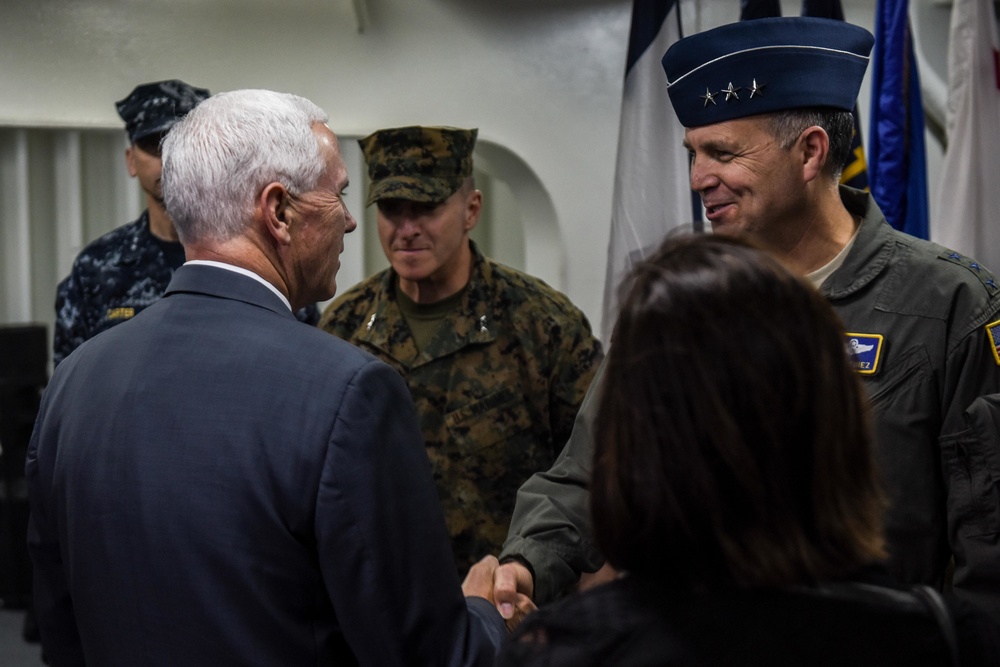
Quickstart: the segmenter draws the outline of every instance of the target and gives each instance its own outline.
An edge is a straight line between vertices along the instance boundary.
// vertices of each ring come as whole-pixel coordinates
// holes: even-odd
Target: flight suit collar
[[[862,218],[855,243],[842,265],[822,284],[821,291],[830,299],[844,298],[861,290],[883,272],[890,264],[896,249],[893,236],[893,230],[886,221],[883,214],[870,194],[845,186],[840,186],[840,195],[845,206],[851,214]]]

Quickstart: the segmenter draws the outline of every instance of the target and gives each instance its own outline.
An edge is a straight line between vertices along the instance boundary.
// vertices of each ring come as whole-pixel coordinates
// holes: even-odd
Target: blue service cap
[[[211,95],[207,89],[193,87],[177,79],[148,83],[139,85],[124,99],[116,102],[117,111],[126,125],[126,130],[132,143],[146,136],[165,132],[188,113],[199,103]]]
[[[678,118],[684,127],[696,127],[763,113],[806,107],[830,107],[851,111],[854,107],[875,38],[866,29],[838,20],[809,17],[779,17],[750,20],[726,25],[681,39],[671,46],[662,59],[669,97]]]

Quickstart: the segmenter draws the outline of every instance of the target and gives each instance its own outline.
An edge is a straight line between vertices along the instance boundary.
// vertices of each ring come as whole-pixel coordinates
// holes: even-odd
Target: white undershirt
[[[835,271],[841,267],[845,260],[857,237],[860,225],[856,229],[854,234],[849,241],[844,247],[832,260],[822,267],[806,275],[806,279],[810,281],[816,289],[820,288],[824,281],[832,275]]]
[[[291,305],[287,297],[283,294],[272,284],[267,281],[257,274],[244,268],[229,264],[211,260],[189,260],[184,263],[188,265],[200,265],[211,266],[235,272],[244,275],[253,279],[265,286],[281,299],[281,300],[291,312]]]

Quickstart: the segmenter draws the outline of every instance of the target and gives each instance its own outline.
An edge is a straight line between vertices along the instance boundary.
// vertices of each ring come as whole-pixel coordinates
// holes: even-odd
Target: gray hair
[[[822,107],[818,108],[793,109],[774,112],[767,115],[770,132],[776,138],[783,149],[789,149],[805,129],[814,125],[823,128],[829,138],[828,158],[825,171],[838,180],[851,155],[851,148],[854,128],[853,115],[850,111]]]
[[[202,102],[169,132],[163,143],[162,189],[166,208],[177,230],[180,240],[185,243],[208,239],[225,240],[243,233],[252,215],[255,199],[265,185],[279,181],[293,196],[312,190],[326,167],[311,125],[328,121],[328,114],[307,99],[294,95],[263,90],[238,90],[216,94]]]

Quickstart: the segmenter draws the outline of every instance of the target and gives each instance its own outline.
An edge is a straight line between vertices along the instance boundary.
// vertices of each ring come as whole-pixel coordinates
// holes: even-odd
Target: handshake
[[[516,628],[526,616],[537,609],[532,599],[534,592],[534,580],[531,571],[522,563],[515,560],[500,564],[495,556],[486,556],[474,565],[467,574],[462,586],[463,594],[467,597],[473,596],[485,598],[494,604],[504,619],[509,630]],[[582,574],[576,588],[580,591],[608,582],[617,577],[617,573],[608,563],[596,572]]]
[[[494,604],[504,619],[509,630],[513,630],[527,615],[537,609],[532,599],[534,584],[532,574],[524,564],[514,561],[501,564],[495,556],[486,556],[471,567],[462,584],[463,594],[467,597],[482,597]]]

